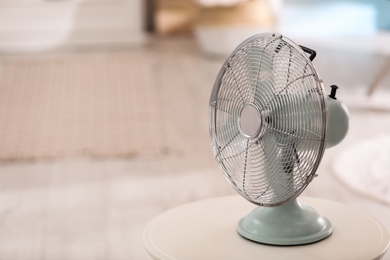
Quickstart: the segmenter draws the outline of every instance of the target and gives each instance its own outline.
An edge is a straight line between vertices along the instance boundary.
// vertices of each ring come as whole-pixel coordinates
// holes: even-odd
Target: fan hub
[[[259,111],[253,104],[247,103],[249,104],[244,105],[243,109],[241,110],[240,115],[238,122],[239,127],[240,131],[245,137],[250,138],[254,138],[257,136],[261,129],[262,125],[261,116]]]

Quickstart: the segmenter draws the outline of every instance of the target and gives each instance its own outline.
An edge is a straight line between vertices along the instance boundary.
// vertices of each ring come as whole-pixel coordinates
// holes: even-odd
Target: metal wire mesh
[[[210,132],[215,158],[227,178],[238,193],[255,204],[266,206],[277,206],[298,196],[306,187],[313,177],[324,152],[325,146],[326,120],[327,112],[322,82],[311,62],[299,46],[287,38],[273,34],[259,34],[243,42],[230,56],[223,66],[216,80],[210,99]]]

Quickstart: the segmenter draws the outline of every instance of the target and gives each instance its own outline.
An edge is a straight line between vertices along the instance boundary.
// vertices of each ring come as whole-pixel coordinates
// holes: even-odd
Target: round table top
[[[298,199],[303,203],[316,209],[329,219],[333,225],[333,231],[332,235],[321,241],[312,244],[296,246],[272,246],[249,241],[238,234],[236,228],[238,221],[252,210],[255,206],[239,196],[228,196],[200,201],[184,205],[170,210],[156,217],[145,228],[143,234],[143,243],[149,254],[155,259],[183,259],[187,260],[212,259],[244,259],[249,260],[256,259],[379,259],[383,257],[389,245],[389,234],[386,228],[379,222],[359,210],[334,202],[316,198],[302,197]]]

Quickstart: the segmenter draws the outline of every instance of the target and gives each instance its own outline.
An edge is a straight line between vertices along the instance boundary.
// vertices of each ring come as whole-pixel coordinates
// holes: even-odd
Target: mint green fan
[[[332,232],[331,221],[309,206],[301,204],[297,198],[314,178],[325,149],[339,143],[347,134],[349,113],[345,106],[335,98],[337,86],[333,86],[330,95],[326,96],[322,81],[312,63],[317,52],[299,45],[279,34],[260,34],[247,39],[236,48],[223,65],[217,77],[210,99],[210,131],[213,152],[216,160],[228,181],[241,196],[259,206],[240,220],[237,227],[239,234],[250,240],[262,243],[276,245],[294,245],[312,243],[328,237]]]

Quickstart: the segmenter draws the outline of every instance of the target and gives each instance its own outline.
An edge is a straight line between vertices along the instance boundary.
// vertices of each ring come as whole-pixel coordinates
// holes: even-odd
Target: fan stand
[[[331,222],[317,211],[311,207],[302,205],[297,199],[293,199],[293,200],[280,206],[274,207],[258,207],[253,210],[245,217],[240,220],[237,227],[240,235],[250,240],[266,244],[277,245],[299,245],[313,243],[328,237],[332,232],[332,226]]]

